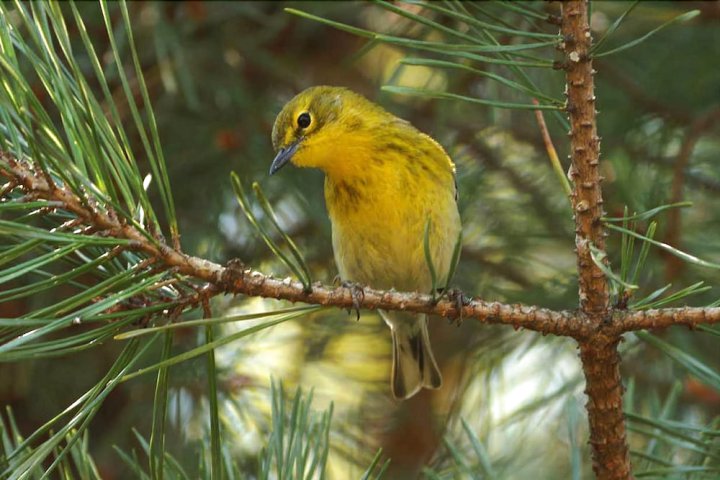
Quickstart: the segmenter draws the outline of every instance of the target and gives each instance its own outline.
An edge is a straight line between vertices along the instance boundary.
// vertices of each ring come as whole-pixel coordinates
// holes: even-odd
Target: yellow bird
[[[430,137],[358,94],[341,87],[317,86],[303,91],[285,105],[275,121],[271,140],[277,154],[270,168],[271,176],[289,162],[299,167],[319,168],[325,175],[325,199],[332,226],[332,239],[335,259],[341,279],[377,288],[429,293],[432,288],[431,264],[435,272],[436,286],[445,286],[451,267],[453,252],[462,229],[456,202],[457,196],[454,164],[440,145]],[[442,379],[430,346],[426,316],[398,311],[380,311],[381,315],[392,331],[393,348],[392,391],[395,398],[404,400],[423,388],[440,388]],[[431,262],[427,261],[425,246],[426,228]]]

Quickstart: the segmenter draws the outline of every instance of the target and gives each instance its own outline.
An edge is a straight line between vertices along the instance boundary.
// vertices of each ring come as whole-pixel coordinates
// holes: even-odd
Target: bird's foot
[[[240,259],[236,258],[228,261],[222,275],[221,281],[226,285],[227,285],[226,290],[230,289],[229,287],[237,282],[237,281],[242,279],[244,271],[247,267]]]
[[[463,319],[463,307],[471,304],[471,298],[467,296],[459,289],[453,288],[443,292],[442,295],[446,297],[451,302],[453,302],[458,314],[456,317],[448,319],[450,324],[454,323],[458,326],[462,325]]]
[[[352,297],[353,304],[352,308],[348,308],[348,314],[355,310],[357,316],[356,320],[360,320],[360,308],[365,296],[363,286],[358,283],[353,282],[349,281],[342,281],[340,284],[341,286],[349,289]]]

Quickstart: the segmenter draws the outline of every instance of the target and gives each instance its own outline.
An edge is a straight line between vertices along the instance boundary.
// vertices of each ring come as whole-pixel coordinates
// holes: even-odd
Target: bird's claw
[[[355,309],[357,317],[356,320],[359,321],[360,317],[360,308],[365,296],[363,287],[359,284],[354,282],[347,281],[343,281],[340,285],[344,287],[350,289],[353,304],[352,308],[348,308],[348,315]]]
[[[238,281],[242,279],[244,270],[246,269],[246,265],[239,258],[235,258],[228,261],[224,270],[222,274],[222,282],[227,285],[231,285]]]
[[[446,295],[449,301],[453,302],[458,314],[455,318],[450,318],[448,323],[454,323],[458,326],[462,325],[463,319],[463,307],[471,304],[471,300],[469,296],[468,298],[460,289],[449,289],[442,295]]]

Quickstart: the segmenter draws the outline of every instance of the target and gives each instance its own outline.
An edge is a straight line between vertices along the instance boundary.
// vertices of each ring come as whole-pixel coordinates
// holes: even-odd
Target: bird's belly
[[[422,255],[421,245],[415,245],[416,241],[400,238],[404,235],[389,235],[390,232],[380,230],[367,225],[360,229],[333,224],[333,246],[337,265],[342,278],[381,289],[416,290],[428,290],[430,286],[429,272]]]
[[[441,285],[448,272],[454,246],[460,232],[460,222],[454,200],[450,199],[450,203],[441,202],[431,205],[419,205],[415,202],[407,202],[405,206],[392,203],[384,205],[378,201],[358,206],[354,211],[340,213],[330,208],[335,259],[342,279],[356,282],[380,289],[394,288],[403,291],[418,291],[428,294],[433,285],[424,249],[424,232],[429,219],[433,223],[430,238],[431,257],[438,277],[436,281]]]

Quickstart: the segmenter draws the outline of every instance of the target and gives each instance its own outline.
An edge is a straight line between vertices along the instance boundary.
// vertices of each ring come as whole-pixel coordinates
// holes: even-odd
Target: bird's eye
[[[303,129],[308,127],[311,123],[311,117],[309,113],[307,112],[303,112],[298,116],[297,121],[298,127]]]

